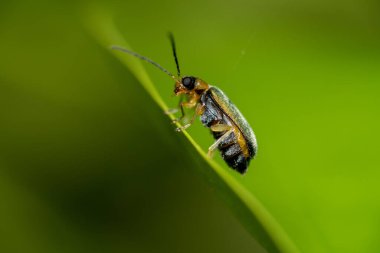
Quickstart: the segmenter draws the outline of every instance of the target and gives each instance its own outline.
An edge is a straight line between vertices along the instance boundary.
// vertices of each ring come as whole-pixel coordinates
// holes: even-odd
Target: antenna
[[[156,67],[167,74],[175,80],[177,80],[177,78],[170,72],[157,63],[150,59],[137,53],[119,46],[112,45],[111,48],[112,49],[127,53],[138,58],[147,62],[148,62]]]
[[[176,51],[176,47],[174,37],[172,33],[170,31],[168,35],[171,43],[173,54],[175,61],[177,69],[177,76],[180,77],[180,69],[179,65]]]

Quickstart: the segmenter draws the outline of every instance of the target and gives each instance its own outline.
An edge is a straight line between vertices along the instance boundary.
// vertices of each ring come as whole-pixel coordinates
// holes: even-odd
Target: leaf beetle
[[[257,141],[254,133],[247,121],[238,109],[220,89],[207,83],[198,77],[190,76],[181,76],[176,49],[174,38],[170,33],[169,36],[177,69],[177,76],[175,76],[155,62],[148,58],[130,50],[117,46],[112,46],[112,48],[132,55],[153,65],[170,76],[175,81],[174,94],[178,96],[182,95],[188,100],[184,101],[180,100],[179,106],[182,116],[174,121],[181,121],[185,115],[184,108],[195,108],[195,112],[189,123],[177,128],[177,131],[181,131],[189,127],[193,122],[196,116],[200,116],[202,124],[210,129],[215,141],[208,149],[208,155],[211,157],[216,149],[220,150],[222,157],[228,166],[242,174],[246,172],[250,162],[255,156],[257,152]],[[176,113],[178,109],[168,111],[169,114]]]

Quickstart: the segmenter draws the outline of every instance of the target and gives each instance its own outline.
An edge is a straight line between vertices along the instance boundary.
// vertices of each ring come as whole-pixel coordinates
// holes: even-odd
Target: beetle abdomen
[[[223,113],[228,116],[231,121],[237,126],[244,137],[248,150],[252,159],[256,155],[257,151],[257,141],[254,133],[252,129],[244,117],[238,109],[220,89],[216,87],[212,87],[208,90],[209,98],[213,99]]]
[[[219,149],[223,158],[229,166],[241,173],[245,173],[247,169],[249,162],[249,161],[244,155],[238,143],[237,144],[236,142],[231,145],[224,147],[219,146]],[[235,141],[237,141],[236,139],[235,137]]]
[[[246,172],[249,162],[252,157],[251,155],[244,155],[242,147],[239,143],[238,139],[235,133],[240,131],[235,124],[230,118],[216,103],[212,98],[210,93],[206,92],[201,98],[201,102],[204,107],[204,111],[201,116],[201,120],[204,126],[211,128],[214,124],[222,124],[227,125],[236,130],[232,132],[227,136],[219,143],[218,148],[221,152],[222,157],[230,167],[236,170],[242,174]],[[227,133],[227,131],[213,131],[211,130],[214,137],[217,140]]]
[[[224,158],[224,159],[228,165],[240,173],[243,174],[247,171],[247,169],[249,162],[242,153],[238,155],[231,158]]]
[[[218,146],[219,151],[220,150],[222,157],[229,166],[241,173],[245,173],[249,164],[249,162],[251,158],[249,157],[245,157],[236,137],[234,132],[231,132],[227,138],[222,141]],[[227,132],[212,132],[213,136],[217,140]]]

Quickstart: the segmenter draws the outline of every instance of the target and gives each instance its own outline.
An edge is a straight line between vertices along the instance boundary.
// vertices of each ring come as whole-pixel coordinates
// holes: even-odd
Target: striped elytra
[[[251,159],[254,157],[257,151],[257,142],[254,134],[250,126],[237,108],[220,89],[211,86],[201,97],[200,101],[204,105],[205,109],[201,116],[201,120],[203,125],[210,128],[216,124],[225,124],[230,126],[234,131],[230,133],[219,143],[218,147],[225,162],[232,168],[243,174],[246,172]],[[217,140],[226,134],[228,130],[220,132],[211,131],[216,141]]]

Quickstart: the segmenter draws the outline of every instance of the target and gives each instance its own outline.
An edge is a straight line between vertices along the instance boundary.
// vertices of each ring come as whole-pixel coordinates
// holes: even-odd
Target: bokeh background
[[[116,24],[133,49],[153,59],[175,73],[175,68],[166,34],[170,30],[176,35],[179,58],[183,74],[195,75],[223,89],[241,110],[255,130],[259,143],[259,154],[244,177],[230,171],[238,180],[260,199],[302,252],[380,252],[380,167],[379,145],[380,71],[380,4],[378,0],[352,1],[335,0],[203,1],[65,1],[22,0],[0,2],[0,252],[263,252],[257,241],[253,238],[225,204],[223,196],[209,182],[202,172],[204,164],[181,134],[176,133],[169,120],[145,92],[128,70],[94,40],[83,25],[90,10],[96,7],[111,13]],[[146,67],[160,93],[172,107],[178,102],[172,95],[173,83],[167,76],[150,66]],[[205,150],[213,139],[198,121],[189,131]],[[229,171],[217,154],[216,160]]]

